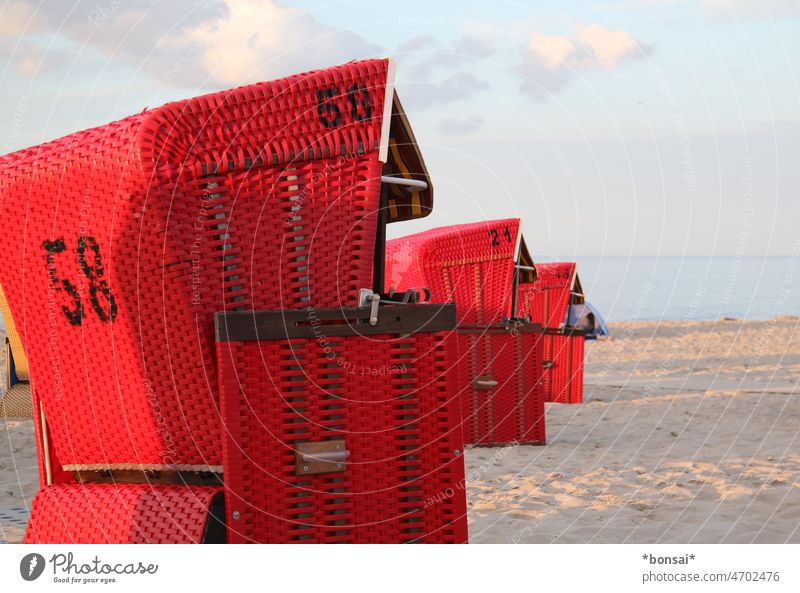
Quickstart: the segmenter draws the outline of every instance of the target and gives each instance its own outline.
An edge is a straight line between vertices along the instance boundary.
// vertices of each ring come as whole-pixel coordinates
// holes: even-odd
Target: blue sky
[[[146,0],[39,1],[0,0],[1,103],[0,151],[7,152],[110,121],[164,102],[357,58],[390,55],[398,59],[398,90],[412,122],[436,186],[436,211],[430,219],[391,228],[393,236],[436,225],[518,215],[524,219],[526,239],[535,253],[546,255],[785,255],[800,252],[800,10],[799,0],[609,0],[605,2],[426,2],[411,0],[395,4],[360,1],[318,2]]]

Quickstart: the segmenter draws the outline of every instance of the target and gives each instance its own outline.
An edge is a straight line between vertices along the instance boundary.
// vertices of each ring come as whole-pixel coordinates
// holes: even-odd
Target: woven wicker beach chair
[[[429,290],[433,301],[455,302],[459,324],[459,351],[462,369],[461,389],[464,437],[468,444],[497,445],[512,443],[544,444],[546,437],[543,399],[540,387],[542,346],[541,325],[519,322],[513,314],[516,276],[528,281],[535,277],[535,269],[521,236],[521,220],[505,219],[470,224],[442,227],[387,242],[386,285],[399,290],[422,287]]]
[[[26,542],[240,541],[466,541],[466,506],[463,490],[454,487],[464,477],[458,403],[450,360],[456,355],[446,306],[389,304],[382,296],[384,224],[426,216],[434,198],[423,162],[393,86],[393,66],[388,60],[366,60],[178,102],[0,158],[0,185],[4,217],[27,232],[9,245],[0,264],[0,279],[30,363],[42,489],[36,497]],[[346,324],[351,330],[324,329],[326,343],[306,334],[315,317]],[[262,335],[258,322],[277,313],[295,324]],[[355,380],[338,362],[366,364],[367,374]],[[418,329],[413,323],[442,311],[434,330]],[[456,494],[433,505],[423,503],[451,486]],[[311,460],[314,470],[303,474],[303,460]],[[368,362],[370,344],[382,343]],[[389,380],[380,372],[399,367]],[[369,414],[361,403],[374,398]],[[371,441],[359,434],[382,434]]]
[[[543,385],[545,401],[559,403],[581,403],[583,399],[583,377],[585,340],[608,334],[604,321],[593,306],[586,302],[575,262],[536,263],[537,276],[533,279],[524,279],[519,283],[517,293],[519,315],[529,317],[533,322],[542,324],[546,329],[545,333],[543,361],[544,371]]]
[[[0,401],[0,418],[32,418],[33,412],[28,364],[16,326],[10,312],[6,298],[0,285],[0,311],[6,326],[5,353],[5,386]]]

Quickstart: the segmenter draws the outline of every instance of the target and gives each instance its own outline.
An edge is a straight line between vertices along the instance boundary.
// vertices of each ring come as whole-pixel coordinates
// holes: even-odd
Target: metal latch
[[[380,303],[380,294],[375,293],[369,289],[360,289],[359,294],[359,307],[366,308],[368,305],[370,309],[369,324],[373,326],[378,324],[378,311]]]
[[[473,381],[473,385],[474,389],[479,390],[488,390],[492,389],[498,385],[498,381],[494,380],[489,376],[479,376]]]
[[[344,440],[331,440],[331,441],[296,443],[296,475],[308,475],[337,472],[342,472],[346,470],[346,461],[350,453],[346,448]]]
[[[369,323],[373,326],[377,325],[379,308],[381,303],[395,305],[421,304],[430,300],[430,292],[427,288],[415,289],[409,289],[399,295],[392,290],[388,298],[382,299],[380,294],[366,288],[359,289],[358,299],[359,307],[364,308],[369,307],[370,311],[369,316]]]

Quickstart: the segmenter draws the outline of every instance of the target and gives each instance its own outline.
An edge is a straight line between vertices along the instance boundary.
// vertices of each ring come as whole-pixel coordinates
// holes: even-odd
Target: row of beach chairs
[[[463,451],[466,445],[545,444],[544,401],[581,402],[584,340],[605,331],[600,319],[585,303],[574,264],[533,264],[517,218],[445,227],[387,242],[386,225],[426,217],[433,209],[433,187],[394,86],[390,60],[367,60],[177,102],[0,158],[1,215],[10,227],[21,229],[0,259],[1,302],[7,330],[5,414],[33,415],[41,480],[25,538],[30,543],[468,542]]]

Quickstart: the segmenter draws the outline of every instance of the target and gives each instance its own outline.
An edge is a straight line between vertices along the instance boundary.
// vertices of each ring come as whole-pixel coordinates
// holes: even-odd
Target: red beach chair
[[[588,332],[568,324],[568,315],[572,306],[585,303],[583,292],[574,262],[536,263],[536,278],[531,282],[520,281],[518,288],[519,316],[530,317],[532,322],[542,324],[545,328],[543,363],[543,388],[545,401],[559,403],[581,403],[583,399],[584,342]]]
[[[7,300],[0,285],[0,310],[4,319],[7,336],[5,342],[5,388],[0,400],[0,418],[7,417],[14,417],[31,418],[33,413],[29,371],[27,358],[22,347],[22,343],[9,310]]]
[[[236,342],[220,355],[212,319],[217,312],[346,308],[359,305],[359,290],[382,285],[374,279],[375,262],[383,259],[383,224],[428,215],[433,198],[412,134],[393,89],[393,68],[388,60],[368,60],[177,102],[0,158],[0,187],[4,220],[27,231],[21,240],[9,244],[0,263],[0,280],[30,364],[42,488],[35,501],[26,542],[153,541],[194,542],[218,540],[221,532],[209,515],[227,523],[233,541],[232,509],[221,513],[221,496],[248,496],[242,481],[259,490],[244,463],[225,468],[243,442],[229,440],[239,391],[221,399],[219,385],[228,385],[234,371],[249,395],[263,387],[272,401],[286,390],[284,361],[251,370],[229,352],[249,352],[253,345]],[[405,507],[439,494],[442,484],[459,480],[457,455],[439,474],[425,456],[426,478],[396,461],[390,474],[370,462],[354,488],[363,493],[368,476],[374,489],[397,488],[397,479],[417,486]],[[466,540],[463,488],[441,514],[433,504],[409,513],[422,528],[401,527],[419,539],[433,532],[450,533],[436,542]],[[458,425],[457,410],[441,403],[441,379],[420,383],[414,396],[437,421],[418,420],[415,434],[426,444],[441,438],[427,431]],[[421,334],[402,348],[415,361],[415,348],[429,348],[446,361],[447,341],[439,333]],[[358,389],[400,397],[402,381],[386,392],[382,376],[360,378]],[[348,498],[347,485],[328,488],[311,484],[304,491],[330,504],[330,492]],[[342,423],[345,431],[370,432],[372,419],[364,414]],[[345,358],[362,350],[367,337],[342,337]],[[348,445],[350,468],[360,464],[364,447]],[[278,376],[277,392],[267,390],[263,369]],[[366,530],[353,531],[352,541],[372,541]],[[269,539],[257,528],[243,537],[256,541]],[[283,352],[284,342],[274,339],[266,350]],[[382,340],[395,334],[376,321]],[[459,448],[456,437],[449,436],[450,455]],[[92,508],[93,524],[77,508]],[[330,440],[332,435],[315,432],[308,437]],[[380,416],[374,430],[388,428]],[[325,483],[342,479],[323,475]]]
[[[217,314],[218,346],[226,443],[224,459],[230,542],[389,543],[467,543],[463,450],[456,374],[455,309],[452,305],[388,305],[380,307],[376,324],[372,325],[364,308],[258,312],[233,312]]]
[[[470,444],[493,445],[512,443],[544,444],[546,440],[543,398],[540,388],[542,345],[540,325],[520,323],[512,318],[515,274],[532,275],[534,269],[521,235],[520,219],[507,219],[443,227],[387,242],[386,284],[396,289],[427,288],[433,301],[455,302],[459,326],[459,348],[462,377],[461,399],[465,442]]]

